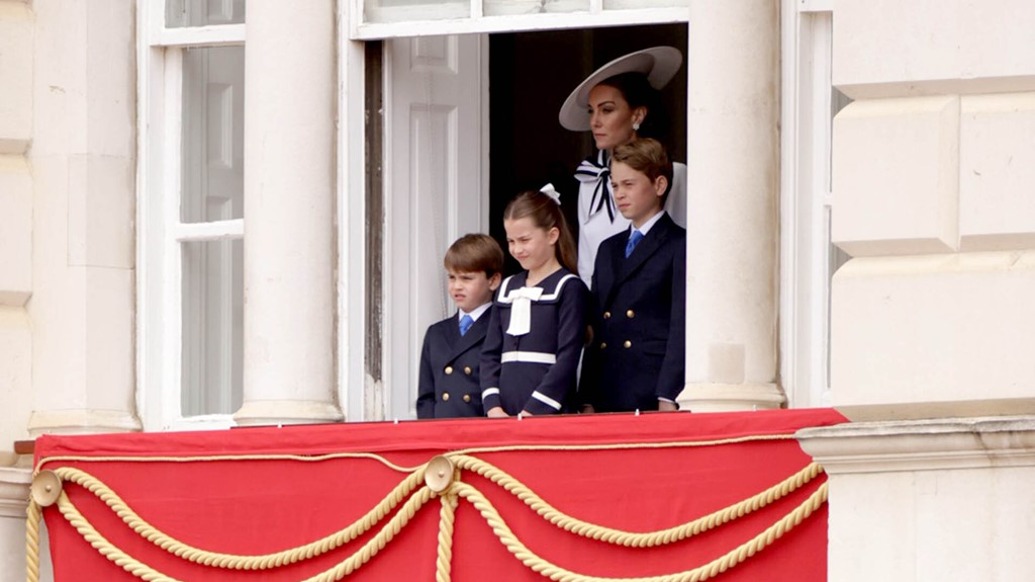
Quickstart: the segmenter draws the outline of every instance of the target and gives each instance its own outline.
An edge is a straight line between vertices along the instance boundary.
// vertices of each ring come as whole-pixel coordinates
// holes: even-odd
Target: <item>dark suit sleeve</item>
[[[417,419],[425,419],[434,418],[434,411],[436,396],[436,392],[434,382],[434,375],[430,360],[430,337],[433,332],[430,326],[425,334],[420,362],[418,389],[418,395],[416,403]]]
[[[499,310],[495,304],[490,308],[489,325],[483,345],[480,360],[480,387],[482,391],[482,402],[483,408],[486,413],[491,409],[501,405],[499,393],[499,380],[501,368],[501,355],[503,343]]]
[[[685,322],[686,256],[686,243],[685,237],[680,240],[678,248],[672,255],[672,306],[666,351],[659,374],[656,392],[658,397],[674,401],[683,389],[685,380]]]
[[[561,291],[558,308],[558,332],[556,361],[548,370],[523,408],[533,414],[550,414],[562,412],[564,403],[570,404],[570,391],[574,389],[575,379],[585,336],[585,317],[588,292],[584,283],[576,276],[566,282]],[[559,409],[535,397],[536,393],[562,405]]]

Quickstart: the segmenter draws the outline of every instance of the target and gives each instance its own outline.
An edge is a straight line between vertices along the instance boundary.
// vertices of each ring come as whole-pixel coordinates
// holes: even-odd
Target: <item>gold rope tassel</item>
[[[26,568],[27,566],[26,576],[27,582],[38,582],[39,578],[39,559],[40,561],[39,542],[40,524],[42,512],[40,507],[34,500],[30,500],[27,510],[26,535],[26,549],[27,553]]]
[[[598,525],[575,518],[556,509],[521,482],[498,468],[478,458],[463,456],[452,457],[458,467],[469,470],[490,480],[519,499],[547,521],[565,531],[607,543],[636,548],[656,547],[683,540],[727,523],[762,508],[800,488],[822,472],[822,466],[812,462],[797,473],[761,492],[740,502],[684,524],[652,532],[631,532]]]
[[[449,493],[441,496],[440,522],[438,536],[438,550],[436,564],[436,582],[451,582],[451,566],[452,550],[455,515],[455,510],[458,504],[458,499],[455,494]]]
[[[827,500],[827,484],[823,483],[813,494],[794,510],[755,537],[719,558],[703,566],[679,573],[639,578],[608,578],[582,575],[552,564],[535,554],[515,536],[492,504],[475,488],[465,483],[458,483],[455,488],[458,495],[468,500],[478,510],[508,551],[527,567],[543,576],[559,582],[702,582],[739,564],[773,543],[808,517]]]

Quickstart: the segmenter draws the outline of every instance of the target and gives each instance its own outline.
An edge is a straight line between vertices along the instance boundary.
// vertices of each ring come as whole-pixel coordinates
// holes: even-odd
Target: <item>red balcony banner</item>
[[[28,531],[30,581],[38,559],[39,515],[43,515],[56,580],[340,580],[451,580],[455,581],[612,580],[826,581],[826,477],[792,437],[798,429],[847,422],[836,410],[814,409],[709,414],[667,413],[369,423],[236,429],[227,431],[41,437],[36,444],[36,468]]]

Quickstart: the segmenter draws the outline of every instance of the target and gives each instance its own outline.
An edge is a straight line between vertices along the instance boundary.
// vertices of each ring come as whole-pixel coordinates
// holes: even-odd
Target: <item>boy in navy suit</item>
[[[430,326],[425,335],[421,358],[417,401],[416,405],[418,418],[484,417],[479,380],[479,367],[480,357],[490,318],[488,311],[492,307],[493,294],[500,284],[504,260],[503,251],[493,238],[484,234],[467,234],[453,243],[444,257],[444,266],[448,275],[448,292],[459,310],[455,315]]]
[[[663,209],[672,175],[672,164],[660,143],[652,139],[638,139],[614,149],[611,164],[611,177],[615,202],[621,214],[631,221],[630,229],[604,240],[598,250],[592,282],[592,291],[598,308],[593,318],[593,338],[584,355],[579,397],[584,412],[607,412],[641,410],[677,410],[676,398],[684,386],[686,231],[674,223]]]

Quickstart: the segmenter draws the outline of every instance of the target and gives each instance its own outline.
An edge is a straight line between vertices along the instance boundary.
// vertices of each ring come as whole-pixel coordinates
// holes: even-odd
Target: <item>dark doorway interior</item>
[[[659,25],[490,35],[490,232],[506,250],[506,240],[501,217],[507,202],[520,191],[539,188],[550,181],[561,194],[563,206],[572,229],[577,229],[576,212],[577,183],[572,176],[580,161],[595,151],[589,132],[571,132],[560,126],[557,115],[561,105],[572,90],[596,68],[624,54],[652,46],[671,45],[685,53],[683,69],[661,93],[671,129],[665,144],[676,161],[686,161],[686,113],[687,85],[686,64],[687,24]],[[507,254],[507,274],[520,270],[518,264]]]

